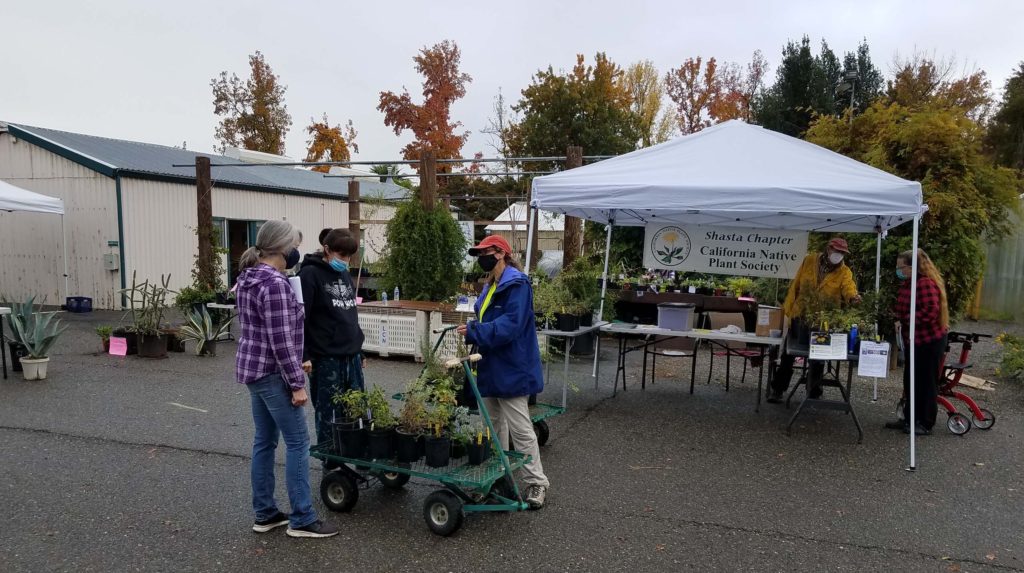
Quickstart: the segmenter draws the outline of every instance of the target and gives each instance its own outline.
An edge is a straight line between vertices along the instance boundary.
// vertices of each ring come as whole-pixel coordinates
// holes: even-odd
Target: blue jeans
[[[351,389],[364,390],[364,382],[362,368],[362,353],[350,356],[335,358],[311,358],[313,368],[311,374],[311,399],[315,408],[316,436],[318,445],[332,442],[331,422],[344,419],[347,415],[342,405],[333,403],[333,397]]]
[[[255,432],[252,457],[251,476],[254,512],[257,521],[269,519],[279,511],[274,497],[275,481],[275,455],[279,434],[283,435],[286,448],[286,482],[291,512],[289,521],[292,528],[300,528],[315,522],[318,518],[312,506],[311,489],[309,479],[309,437],[303,407],[294,407],[291,402],[291,390],[279,374],[271,374],[247,386],[250,392]]]

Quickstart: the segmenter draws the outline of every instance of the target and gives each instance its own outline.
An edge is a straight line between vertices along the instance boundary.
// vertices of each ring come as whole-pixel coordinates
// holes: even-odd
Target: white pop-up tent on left
[[[0,211],[17,212],[29,212],[44,213],[60,215],[63,253],[63,272],[65,297],[70,296],[68,270],[66,237],[64,221],[65,210],[63,200],[26,190],[6,182],[0,180]]]

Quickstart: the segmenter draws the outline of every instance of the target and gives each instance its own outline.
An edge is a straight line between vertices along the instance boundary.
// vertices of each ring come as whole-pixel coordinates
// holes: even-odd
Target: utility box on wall
[[[103,254],[103,266],[104,270],[111,271],[115,271],[119,270],[119,264],[120,262],[119,255],[115,254]]]

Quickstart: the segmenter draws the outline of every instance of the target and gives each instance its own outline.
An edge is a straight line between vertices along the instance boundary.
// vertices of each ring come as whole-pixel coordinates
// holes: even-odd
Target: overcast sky
[[[498,89],[514,102],[539,68],[571,69],[576,55],[604,51],[621,66],[650,58],[662,74],[693,55],[745,63],[760,48],[771,64],[768,80],[773,81],[784,42],[808,34],[816,51],[823,37],[840,58],[866,37],[876,64],[888,73],[894,56],[920,51],[940,57],[955,56],[961,67],[986,71],[996,91],[1024,56],[1024,1],[790,1],[671,2],[619,1],[403,2],[384,0],[365,2],[141,2],[137,0],[51,1],[3,0],[0,16],[4,49],[0,51],[0,120],[97,135],[211,151],[216,121],[209,83],[222,69],[248,76],[247,55],[259,49],[287,87],[286,100],[294,124],[287,138],[287,154],[300,159],[305,153],[305,125],[326,111],[333,123],[354,120],[361,160],[395,160],[410,136],[395,136],[376,109],[380,91],[406,88],[420,101],[420,81],[411,58],[420,48],[451,38],[462,49],[462,69],[473,77],[466,97],[454,106],[452,116],[473,133],[462,153],[495,155],[485,129]]]

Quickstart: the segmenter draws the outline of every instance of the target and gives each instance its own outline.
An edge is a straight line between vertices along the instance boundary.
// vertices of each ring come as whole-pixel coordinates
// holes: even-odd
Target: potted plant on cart
[[[472,434],[472,425],[470,419],[469,409],[464,406],[458,406],[453,411],[450,434],[452,443],[452,449],[451,458],[458,459],[467,456],[467,450]]]
[[[331,400],[337,405],[341,405],[346,415],[340,420],[335,420],[332,424],[334,442],[337,454],[347,457],[361,459],[366,457],[368,441],[368,424],[366,419],[368,411],[367,394],[363,390],[349,389],[343,393],[335,395]]]
[[[468,463],[471,465],[479,465],[491,457],[491,447],[490,430],[479,422],[472,425],[470,429],[469,443],[467,447]]]
[[[200,307],[198,311],[194,310],[189,311],[187,315],[187,322],[178,329],[179,336],[183,342],[196,342],[195,355],[200,356],[216,356],[217,341],[226,331],[231,322],[226,322],[218,326],[214,322],[210,314],[205,307]]]
[[[49,358],[48,354],[50,350],[67,327],[60,324],[60,320],[56,318],[56,312],[41,312],[36,310],[33,303],[34,299],[30,298],[23,304],[12,305],[12,312],[7,318],[12,331],[12,338],[24,349],[25,355],[20,357],[20,363],[25,380],[46,380]]]
[[[96,326],[95,333],[101,338],[103,353],[109,353],[110,339],[113,332],[113,327],[108,325]]]
[[[366,403],[369,414],[368,449],[368,455],[369,459],[387,460],[393,458],[395,454],[395,448],[394,444],[396,420],[387,397],[381,387],[375,386],[373,390],[366,394]]]
[[[451,442],[449,430],[457,403],[457,395],[454,380],[449,376],[434,380],[428,384],[429,394],[426,419],[429,430],[429,434],[425,441],[425,449],[426,463],[432,467],[443,467],[448,465],[451,452]]]
[[[427,430],[427,392],[425,382],[422,378],[418,378],[409,383],[404,394],[402,407],[399,413],[396,434],[396,456],[398,461],[404,463],[412,463],[417,461],[423,456],[423,446],[424,434]]]

